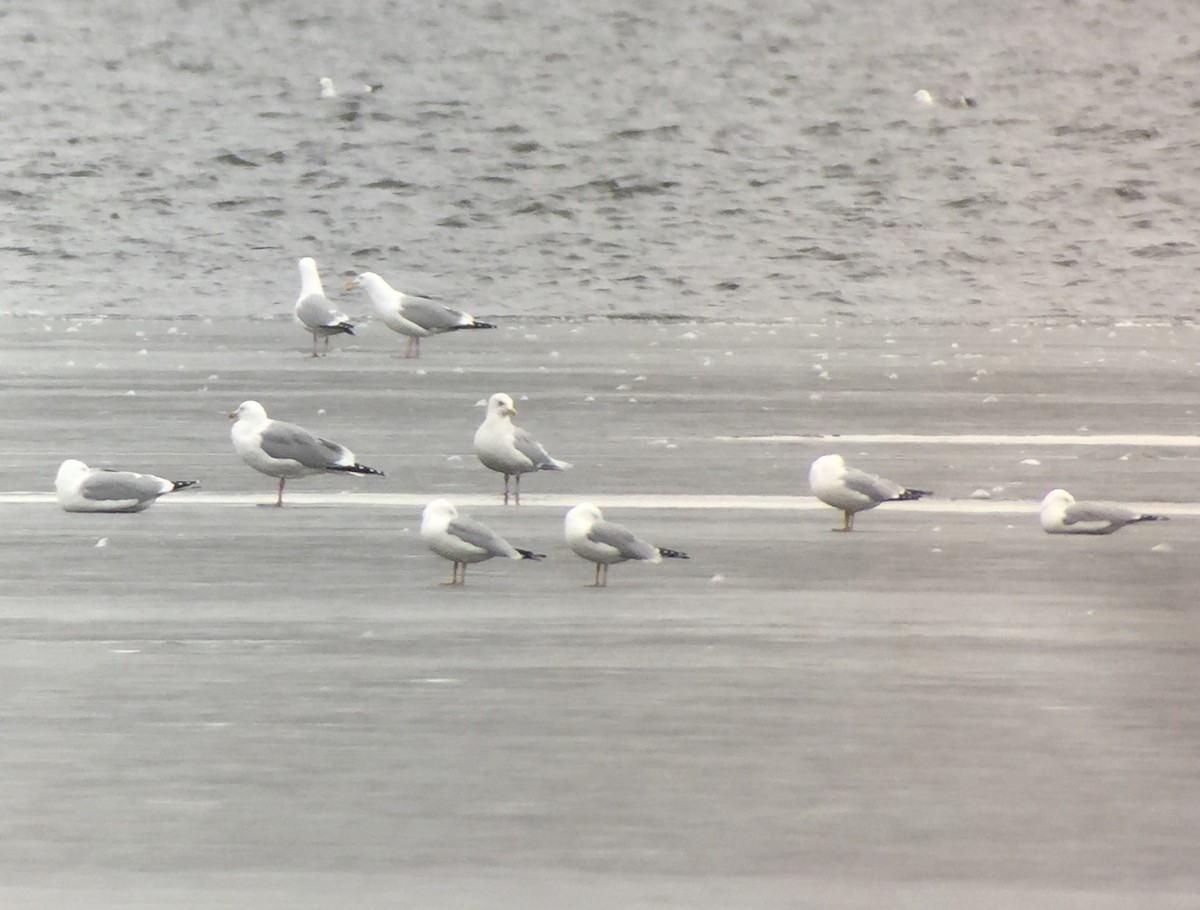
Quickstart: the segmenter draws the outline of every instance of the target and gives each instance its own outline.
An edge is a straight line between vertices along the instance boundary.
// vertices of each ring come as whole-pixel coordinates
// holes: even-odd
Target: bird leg
[[[458,586],[458,576],[459,564],[456,560],[452,565],[452,576],[450,580],[442,583],[445,586]]]
[[[281,507],[283,503],[282,502],[285,482],[286,478],[280,477],[279,481],[276,507]]]
[[[461,566],[459,578],[459,586],[465,586],[465,580],[467,564],[465,561],[459,564]]]
[[[510,475],[504,473],[504,495],[503,502],[506,506],[509,502],[509,485]]]
[[[831,529],[838,532],[849,532],[853,530],[853,525],[854,513],[847,510],[843,510],[843,527]]]
[[[520,478],[521,474],[515,474],[514,491],[514,504],[520,506],[520,491],[519,493]]]
[[[607,579],[608,563],[601,563],[601,570],[600,574],[601,578],[599,586],[602,587],[607,587]]]
[[[320,356],[318,349],[318,335],[315,331],[311,333],[313,338],[313,349],[311,357],[316,358]]]
[[[408,340],[404,357],[407,359],[414,359],[419,357],[419,338],[415,336],[408,336]]]
[[[591,587],[600,587],[600,577],[601,563],[597,562],[595,565],[595,574],[594,581]]]

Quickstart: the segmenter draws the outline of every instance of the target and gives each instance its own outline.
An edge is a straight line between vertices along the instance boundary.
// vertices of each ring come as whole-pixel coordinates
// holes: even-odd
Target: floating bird
[[[509,478],[515,477],[514,503],[520,505],[519,483],[521,474],[543,470],[560,471],[572,468],[572,463],[555,459],[525,430],[513,425],[512,418],[516,413],[512,397],[503,393],[495,393],[487,401],[487,413],[474,438],[474,449],[483,466],[504,474],[504,505],[509,502]]]
[[[323,76],[318,80],[321,88],[320,97],[323,99],[329,99],[343,97],[337,89],[333,79],[327,76]],[[361,83],[354,94],[360,96],[374,94],[383,88],[383,83]]]
[[[567,512],[565,519],[565,537],[570,548],[582,558],[595,564],[595,576],[594,587],[606,587],[608,565],[631,560],[659,563],[665,558],[689,559],[687,554],[677,550],[655,546],[637,537],[624,526],[604,520],[600,509],[591,503],[581,503]]]
[[[1040,507],[1040,523],[1044,531],[1051,534],[1076,534],[1105,535],[1114,533],[1125,525],[1148,521],[1167,520],[1167,516],[1137,513],[1119,506],[1092,502],[1077,502],[1070,493],[1062,489],[1054,489],[1045,496]]]
[[[467,329],[493,329],[495,325],[479,321],[469,314],[441,304],[425,296],[406,294],[395,289],[376,273],[365,272],[347,281],[346,290],[361,288],[365,290],[373,305],[378,318],[393,331],[409,337],[404,358],[418,358],[420,354],[420,339],[425,336]]]
[[[329,345],[329,336],[342,333],[354,335],[353,326],[346,315],[335,308],[325,295],[315,260],[310,257],[303,257],[298,262],[301,279],[301,290],[295,305],[295,317],[313,335],[313,348],[312,357],[318,357],[317,339],[324,336],[326,352]]]
[[[384,476],[383,472],[357,463],[354,454],[344,446],[320,437],[297,425],[270,419],[260,402],[250,400],[244,402],[227,416],[235,422],[230,431],[235,449],[247,465],[262,473],[279,479],[276,506],[281,506],[286,479],[327,472],[351,474]]]
[[[834,530],[852,532],[855,513],[873,508],[884,502],[913,500],[934,494],[928,491],[910,489],[875,475],[848,467],[840,455],[832,454],[817,458],[810,467],[809,483],[814,495],[823,502],[842,511],[844,516],[843,526]]]
[[[58,470],[55,481],[57,500],[63,510],[69,512],[131,513],[145,511],[162,495],[197,485],[198,481],[173,481],[150,474],[94,468],[90,468],[81,461],[72,459],[63,462]]]
[[[420,535],[433,552],[453,562],[452,579],[444,584],[452,586],[465,585],[466,564],[480,562],[496,557],[537,560],[544,559],[546,555],[515,547],[492,531],[485,525],[459,513],[456,507],[446,499],[435,499],[423,509]]]

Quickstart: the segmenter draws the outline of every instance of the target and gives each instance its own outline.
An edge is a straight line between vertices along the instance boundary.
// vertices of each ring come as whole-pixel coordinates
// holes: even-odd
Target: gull
[[[281,506],[286,479],[327,472],[383,476],[383,472],[357,463],[354,454],[344,446],[320,437],[297,425],[269,418],[263,406],[256,401],[250,400],[242,403],[227,416],[235,422],[230,430],[234,447],[245,463],[259,472],[279,479],[276,506]]]
[[[582,558],[595,564],[595,579],[593,587],[606,587],[608,566],[615,563],[631,560],[659,563],[665,558],[689,559],[687,554],[677,550],[655,546],[637,537],[623,525],[605,521],[599,508],[585,501],[568,511],[565,518],[565,537],[570,548]]]
[[[319,336],[324,336],[326,352],[329,345],[329,336],[342,333],[354,335],[353,326],[346,315],[335,308],[325,295],[315,260],[310,257],[303,257],[298,262],[301,279],[301,289],[295,305],[295,317],[313,335],[313,348],[312,357],[318,357],[317,341]]]
[[[420,358],[420,339],[425,336],[467,329],[493,329],[495,325],[479,321],[469,314],[441,304],[427,297],[403,293],[393,288],[381,277],[373,272],[365,272],[347,281],[346,290],[361,288],[365,290],[373,305],[378,318],[393,331],[409,337],[404,358]]]
[[[823,502],[842,511],[844,516],[843,526],[833,530],[849,532],[853,530],[854,514],[860,511],[871,509],[884,502],[913,500],[934,494],[928,491],[909,489],[873,474],[848,467],[840,455],[832,454],[820,457],[811,464],[809,475],[809,484],[814,495]]]
[[[490,528],[464,514],[460,514],[455,506],[446,499],[436,499],[427,504],[423,511],[420,532],[422,538],[434,553],[453,562],[452,579],[444,584],[451,586],[465,585],[466,564],[484,561],[496,557],[536,560],[544,559],[545,555],[512,546],[509,542],[495,534]]]
[[[1125,525],[1148,521],[1167,520],[1167,516],[1137,513],[1122,507],[1108,504],[1091,502],[1077,502],[1069,492],[1063,489],[1055,489],[1046,494],[1040,506],[1040,523],[1044,531],[1051,534],[1074,534],[1105,535],[1114,533]]]
[[[88,467],[83,461],[68,459],[60,465],[55,481],[57,502],[65,512],[79,512],[133,513],[146,510],[163,495],[197,485],[198,481],[172,481],[155,475]]]
[[[572,463],[555,459],[525,430],[513,425],[512,417],[517,413],[512,398],[505,393],[495,393],[487,401],[487,413],[474,438],[474,450],[483,465],[504,475],[504,505],[509,502],[509,478],[515,477],[514,503],[520,505],[519,483],[521,474],[540,470],[560,471],[572,468]]]
[[[327,76],[323,76],[319,78],[319,83],[321,88],[320,95],[321,99],[329,99],[342,97],[336,87],[333,79]],[[358,86],[356,95],[368,95],[373,94],[383,88],[383,83],[363,83]]]

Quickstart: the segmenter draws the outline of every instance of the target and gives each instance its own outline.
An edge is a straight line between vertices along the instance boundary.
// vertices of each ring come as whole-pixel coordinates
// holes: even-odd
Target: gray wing
[[[506,541],[497,535],[485,525],[468,517],[460,516],[450,522],[447,528],[448,533],[495,556],[502,557],[512,557],[517,555],[517,551]]]
[[[103,471],[87,477],[81,485],[80,492],[85,499],[96,501],[134,500],[145,501],[155,498],[165,492],[162,479],[154,476],[129,472]]]
[[[333,307],[327,298],[322,295],[312,294],[301,299],[296,306],[296,315],[305,325],[319,327],[333,326],[346,321],[348,317]]]
[[[542,445],[538,442],[524,429],[517,427],[514,431],[513,443],[517,450],[537,466],[552,464],[553,459]]]
[[[848,469],[842,479],[843,484],[849,489],[867,497],[877,502],[883,502],[894,499],[904,491],[903,487],[893,482],[872,474],[856,469]]]
[[[657,548],[638,538],[629,530],[622,525],[605,521],[599,521],[594,523],[587,537],[594,542],[614,547],[626,559],[653,560],[657,554]]]
[[[1089,522],[1102,521],[1118,525],[1128,524],[1138,516],[1131,511],[1121,507],[1099,503],[1077,502],[1067,506],[1064,512],[1064,524],[1069,525],[1081,522]]]
[[[280,421],[272,421],[262,434],[261,447],[265,453],[273,458],[293,460],[308,468],[323,469],[338,465],[348,453],[347,449],[331,441],[319,437],[300,426]]]
[[[424,298],[405,297],[400,308],[400,314],[406,319],[433,333],[443,332],[461,325],[465,314]]]

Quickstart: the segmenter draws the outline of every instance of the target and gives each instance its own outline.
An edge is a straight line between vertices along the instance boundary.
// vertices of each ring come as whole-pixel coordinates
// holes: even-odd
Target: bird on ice
[[[173,481],[154,475],[89,467],[79,460],[69,459],[61,464],[55,480],[57,502],[65,512],[131,513],[145,511],[163,495],[197,485],[198,481]]]
[[[295,317],[313,337],[313,357],[319,357],[317,342],[319,337],[324,337],[326,353],[331,335],[346,333],[354,336],[353,326],[346,314],[336,309],[326,297],[315,260],[305,256],[298,261],[301,283],[301,289],[294,308]]]
[[[565,518],[565,537],[570,548],[582,558],[595,564],[595,576],[594,587],[606,587],[608,567],[612,564],[632,560],[655,563],[661,563],[664,558],[688,559],[687,554],[677,550],[655,546],[639,538],[631,531],[622,525],[604,520],[600,509],[591,503],[581,503],[567,512]]]
[[[464,585],[467,564],[484,561],[496,557],[536,560],[544,559],[546,555],[515,547],[483,524],[458,511],[456,507],[446,499],[436,499],[427,504],[422,513],[420,535],[431,551],[453,562],[452,579],[444,584],[454,586]]]
[[[249,400],[241,404],[227,416],[235,421],[231,429],[231,437],[235,449],[247,465],[262,473],[279,479],[276,506],[281,506],[286,479],[327,472],[348,474],[384,476],[383,472],[357,463],[353,452],[339,444],[317,436],[301,426],[269,418],[263,406],[256,401]]]
[[[321,99],[343,98],[347,97],[339,92],[333,79],[327,76],[319,77],[320,95]],[[370,95],[375,93],[383,88],[383,83],[360,83],[351,97]]]
[[[524,473],[539,471],[562,471],[572,467],[571,463],[555,459],[525,430],[514,425],[511,418],[517,413],[512,398],[505,393],[495,393],[487,401],[487,413],[474,438],[474,450],[481,463],[486,467],[504,475],[504,505],[509,503],[509,477],[515,477],[514,503],[520,505],[520,476]]]
[[[842,511],[844,517],[843,526],[834,530],[852,532],[855,513],[874,508],[884,502],[915,500],[923,496],[934,495],[928,491],[910,489],[876,475],[848,467],[841,455],[832,454],[819,457],[810,465],[809,484],[814,495],[823,502]]]
[[[365,272],[347,281],[346,290],[358,288],[365,290],[373,306],[377,318],[395,332],[408,337],[404,358],[420,358],[420,341],[422,337],[467,329],[493,329],[495,325],[479,321],[467,313],[441,304],[427,297],[409,294],[396,290],[375,272]]]
[[[1042,529],[1048,534],[1075,534],[1104,535],[1111,534],[1129,524],[1150,521],[1167,520],[1167,516],[1134,512],[1121,506],[1092,502],[1077,502],[1069,492],[1063,489],[1055,489],[1046,494],[1041,504],[1039,518]]]

